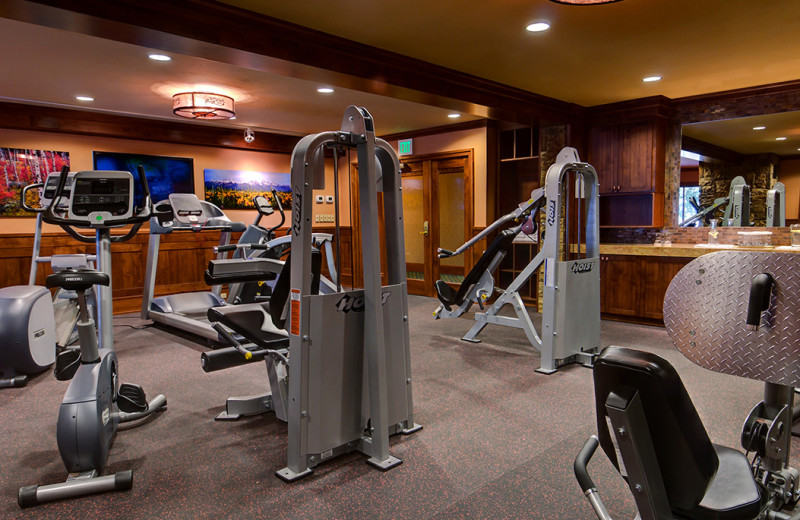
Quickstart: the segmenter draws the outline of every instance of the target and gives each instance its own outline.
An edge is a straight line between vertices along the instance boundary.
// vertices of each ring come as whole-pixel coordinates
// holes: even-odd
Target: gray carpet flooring
[[[206,375],[199,366],[203,346],[155,327],[135,316],[116,316],[114,325],[123,381],[141,383],[149,394],[165,393],[169,407],[163,414],[135,428],[122,427],[109,459],[109,472],[132,468],[135,474],[133,490],[44,505],[21,511],[15,502],[19,486],[60,482],[65,475],[55,442],[56,413],[67,383],[56,381],[49,372],[36,377],[27,388],[0,390],[0,518],[250,519],[255,518],[377,518],[381,519],[474,518],[588,519],[595,518],[572,475],[572,461],[587,437],[595,431],[591,370],[577,365],[550,375],[538,374],[539,354],[528,345],[521,330],[487,327],[479,345],[458,340],[471,326],[471,314],[458,319],[433,321],[430,316],[437,304],[433,299],[412,296],[409,301],[415,420],[425,428],[414,435],[393,437],[391,450],[404,464],[386,473],[370,467],[362,455],[350,454],[320,465],[309,478],[287,485],[272,473],[285,465],[287,427],[270,414],[229,422],[214,422],[227,396],[258,394],[268,389],[265,369],[261,363]],[[664,357],[677,368],[714,442],[738,447],[741,424],[754,404],[761,400],[761,383],[713,373],[692,364],[673,348],[663,328],[603,321],[601,342],[652,351]],[[589,467],[610,512],[616,518],[634,518],[635,508],[626,487],[605,457],[599,452]]]

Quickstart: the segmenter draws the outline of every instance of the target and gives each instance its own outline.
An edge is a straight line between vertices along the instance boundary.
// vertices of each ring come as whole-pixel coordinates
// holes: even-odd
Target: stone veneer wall
[[[681,170],[680,166],[681,160],[680,154],[681,150],[681,124],[679,120],[670,121],[667,129],[666,150],[665,158],[664,207],[664,225],[668,227],[678,225],[679,196],[680,178]]]
[[[750,188],[750,217],[756,226],[764,226],[766,221],[766,193],[776,182],[776,167],[779,161],[777,156],[771,154],[749,155],[740,165],[733,165],[726,163],[711,163],[701,162],[699,166],[700,204],[705,207],[710,206],[716,198],[722,198],[728,196],[731,180],[737,176],[743,176]]]
[[[707,243],[709,227],[671,227],[662,229],[654,228],[601,228],[601,243],[632,244],[654,244],[656,232],[669,231],[672,244],[694,244]],[[719,244],[737,244],[739,231],[753,231],[755,228],[731,227],[720,227],[719,232]],[[788,227],[780,228],[762,228],[758,229],[773,232],[771,242],[773,246],[786,246],[791,245],[791,233]]]

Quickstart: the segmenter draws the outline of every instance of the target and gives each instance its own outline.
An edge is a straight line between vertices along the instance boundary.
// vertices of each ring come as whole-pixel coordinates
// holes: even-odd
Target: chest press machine
[[[590,365],[599,347],[600,329],[598,183],[596,170],[589,164],[580,162],[575,148],[564,148],[558,155],[555,163],[548,170],[544,187],[533,191],[530,199],[508,214],[502,217],[455,251],[439,250],[440,258],[461,254],[490,233],[510,222],[518,222],[524,218],[532,218],[541,207],[546,206],[545,236],[540,251],[485,312],[476,312],[474,316],[476,323],[461,339],[470,342],[481,342],[477,337],[488,324],[522,328],[531,345],[541,352],[541,366],[536,372],[550,373],[567,364],[577,362]],[[497,268],[524,224],[501,231],[483,254],[456,292],[443,281],[436,281],[437,295],[441,303],[434,313],[434,319],[458,317],[463,314],[476,302],[481,306],[491,296],[494,289],[493,271]],[[542,333],[540,337],[518,291],[542,265],[544,270]],[[507,304],[513,308],[516,317],[504,316],[499,313]]]
[[[275,473],[284,480],[293,481],[310,474],[315,466],[338,455],[354,451],[368,455],[370,464],[385,471],[403,462],[389,453],[389,436],[400,433],[409,434],[422,428],[414,422],[413,413],[400,170],[398,159],[388,143],[375,137],[373,119],[366,109],[350,106],[345,111],[341,130],[306,136],[294,147],[291,163],[292,209],[290,258],[282,268],[271,301],[209,310],[209,319],[220,321],[258,346],[246,349],[232,340],[233,348],[203,353],[203,366],[206,372],[244,364],[257,358],[266,360],[272,394],[261,401],[281,419],[288,422],[287,466]],[[313,190],[325,188],[325,148],[333,148],[335,158],[341,148],[357,149],[364,280],[364,289],[320,294],[320,256],[312,237]],[[377,192],[383,192],[388,286],[381,286]],[[269,320],[284,331],[268,334],[263,327],[248,327],[256,318]],[[288,288],[288,317],[283,321],[281,295],[286,273],[290,273]],[[258,403],[252,403],[252,413],[258,413]]]

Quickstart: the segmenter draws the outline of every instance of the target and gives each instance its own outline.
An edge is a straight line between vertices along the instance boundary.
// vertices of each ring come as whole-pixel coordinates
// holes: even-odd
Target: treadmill
[[[207,314],[209,308],[228,305],[221,296],[221,285],[212,286],[211,291],[190,292],[154,297],[161,235],[179,232],[194,232],[221,231],[220,246],[229,245],[232,232],[244,232],[246,228],[244,223],[231,221],[220,208],[209,202],[199,200],[195,194],[175,193],[169,195],[168,200],[160,202],[157,207],[160,211],[164,211],[163,204],[170,204],[172,211],[172,220],[162,221],[155,217],[150,220],[150,230],[141,314],[142,318],[204,338],[213,343],[223,343],[224,340],[208,321]],[[223,259],[226,254],[224,251],[217,254],[217,259]]]

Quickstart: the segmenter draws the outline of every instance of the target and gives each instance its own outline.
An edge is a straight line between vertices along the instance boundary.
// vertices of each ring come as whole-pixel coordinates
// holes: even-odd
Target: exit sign
[[[404,140],[398,140],[398,155],[408,155],[412,154],[412,139],[408,139]]]

